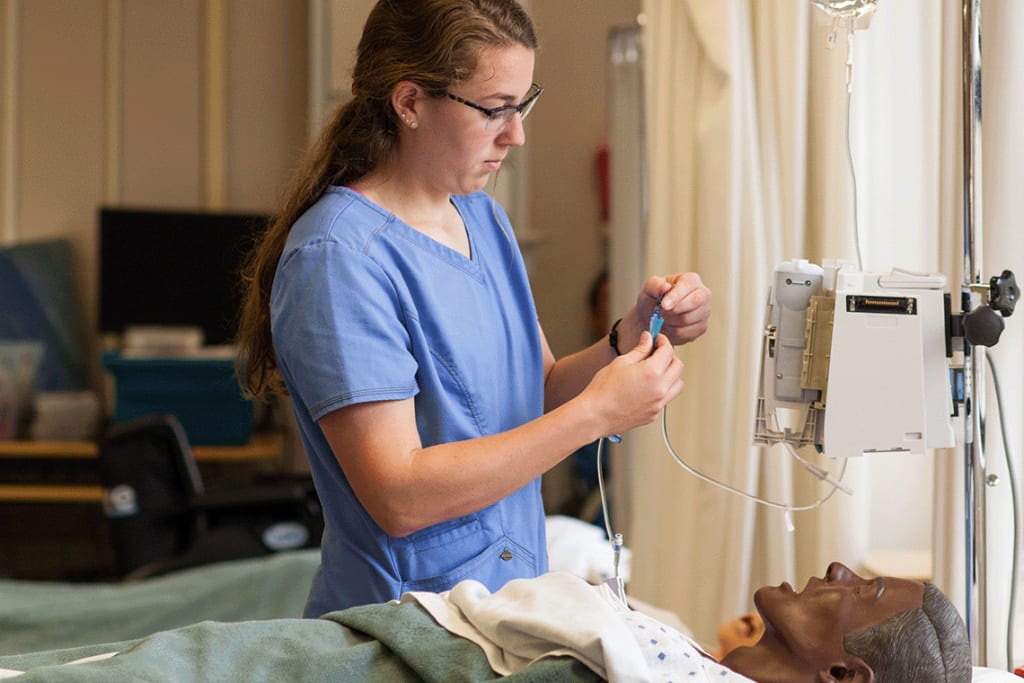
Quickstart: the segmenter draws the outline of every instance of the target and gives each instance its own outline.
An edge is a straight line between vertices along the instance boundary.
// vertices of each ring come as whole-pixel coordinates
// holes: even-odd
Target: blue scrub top
[[[532,577],[548,570],[539,478],[489,508],[418,531],[405,538],[390,538],[376,525],[356,498],[316,421],[331,411],[360,402],[415,398],[417,426],[423,447],[507,431],[543,413],[543,362],[537,317],[523,261],[505,212],[484,192],[451,198],[468,229],[471,259],[431,239],[351,189],[333,187],[294,224],[278,266],[271,297],[272,334],[279,366],[292,400],[301,437],[324,510],[326,526],[322,544],[322,563],[313,583],[305,615],[314,616],[360,604],[392,600],[409,590],[443,591],[470,577],[494,591],[513,578]]]

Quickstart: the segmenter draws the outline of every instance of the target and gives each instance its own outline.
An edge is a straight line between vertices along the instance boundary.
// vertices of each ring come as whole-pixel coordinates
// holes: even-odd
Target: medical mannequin
[[[812,578],[799,594],[788,585],[760,588],[753,598],[764,623],[764,633],[756,644],[735,648],[720,660],[727,667],[760,683],[842,683],[902,683],[921,680],[931,683],[969,683],[973,674],[966,627],[950,601],[934,585],[898,578],[863,579],[841,564],[832,563],[822,579]]]
[[[788,585],[762,588],[755,595],[755,603],[766,627],[761,637],[729,652],[721,660],[705,651],[693,638],[652,615],[628,607],[606,584],[590,584],[576,575],[555,571],[530,580],[511,581],[493,594],[474,581],[467,581],[444,593],[408,593],[401,601],[417,601],[443,628],[480,646],[494,671],[504,676],[522,670],[541,657],[569,654],[585,664],[600,679],[615,681],[686,681],[702,683],[970,683],[973,673],[965,626],[950,601],[932,585],[899,578],[863,579],[839,563],[830,564],[823,579],[812,578],[799,594]]]

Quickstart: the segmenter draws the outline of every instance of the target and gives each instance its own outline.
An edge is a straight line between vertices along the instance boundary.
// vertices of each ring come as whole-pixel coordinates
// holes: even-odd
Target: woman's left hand
[[[661,300],[661,315],[664,320],[660,333],[667,337],[673,345],[681,345],[695,340],[706,332],[711,311],[711,291],[705,286],[697,273],[687,272],[661,277],[655,276],[647,279],[637,299],[636,310],[644,330],[649,323],[651,313]]]

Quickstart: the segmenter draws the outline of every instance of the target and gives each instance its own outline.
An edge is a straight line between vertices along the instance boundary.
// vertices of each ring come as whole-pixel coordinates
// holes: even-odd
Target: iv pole
[[[985,460],[982,440],[985,406],[984,368],[986,350],[984,346],[965,343],[964,360],[965,379],[964,456],[966,603],[966,620],[975,664],[985,667],[987,658],[986,626],[987,612],[986,575],[986,523]],[[964,250],[962,300],[964,314],[973,309],[975,293],[981,282],[982,223],[981,188],[982,164],[981,143],[982,139],[981,0],[962,0],[963,116],[963,246]]]
[[[981,0],[962,0],[963,116],[963,241],[964,255],[961,297],[963,313],[960,319],[964,340],[964,448],[966,619],[975,665],[987,666],[987,603],[986,488],[998,484],[998,478],[986,476],[987,465],[984,452],[986,347],[996,344],[1004,327],[1003,318],[1011,315],[1021,294],[1012,271],[1004,270],[985,284],[981,280],[982,232],[981,184],[982,166],[982,143]],[[1007,641],[1007,660],[1011,658],[1011,630],[1008,626]]]

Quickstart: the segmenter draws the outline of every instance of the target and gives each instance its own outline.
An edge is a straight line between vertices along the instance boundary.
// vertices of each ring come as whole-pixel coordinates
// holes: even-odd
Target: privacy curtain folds
[[[765,309],[773,268],[790,258],[859,260],[865,270],[905,269],[946,274],[957,297],[962,280],[961,7],[959,0],[881,0],[869,27],[854,31],[851,54],[844,26],[829,42],[830,23],[819,10],[800,0],[646,0],[642,32],[643,231],[637,247],[638,273],[699,272],[714,294],[712,324],[705,337],[676,351],[686,364],[684,394],[667,408],[667,443],[688,465],[739,490],[794,508],[815,502],[831,489],[800,468],[781,445],[770,449],[751,446]],[[630,590],[639,597],[677,612],[702,641],[714,647],[717,625],[750,609],[753,589],[787,580],[799,588],[834,559],[863,570],[882,552],[909,549],[930,558],[930,576],[963,604],[962,448],[931,452],[927,456],[858,458],[848,462],[843,481],[854,494],[836,493],[817,510],[791,512],[756,504],[687,473],[668,453],[660,423],[630,433],[615,450],[621,526],[634,553]],[[984,75],[983,267],[987,277],[1008,268],[1024,276],[1024,246],[1017,226],[1024,198],[1013,179],[1021,177],[1022,135],[1012,112],[1021,112],[1024,49],[1012,40],[1014,26],[1024,26],[1024,7],[1012,0],[986,0],[983,17]],[[999,369],[1011,451],[1021,457],[1024,317],[1009,317],[1001,342],[990,352]],[[1007,485],[988,491],[991,576],[1008,577],[1011,518]],[[1005,623],[1008,584],[989,581],[990,639],[999,640]],[[1006,478],[994,396],[987,404],[989,427],[986,443],[992,473]],[[638,285],[630,268],[612,266],[613,302],[622,302]],[[838,476],[842,463],[800,451]],[[893,388],[876,387],[871,400],[892,400]],[[852,53],[852,82],[846,63]]]

